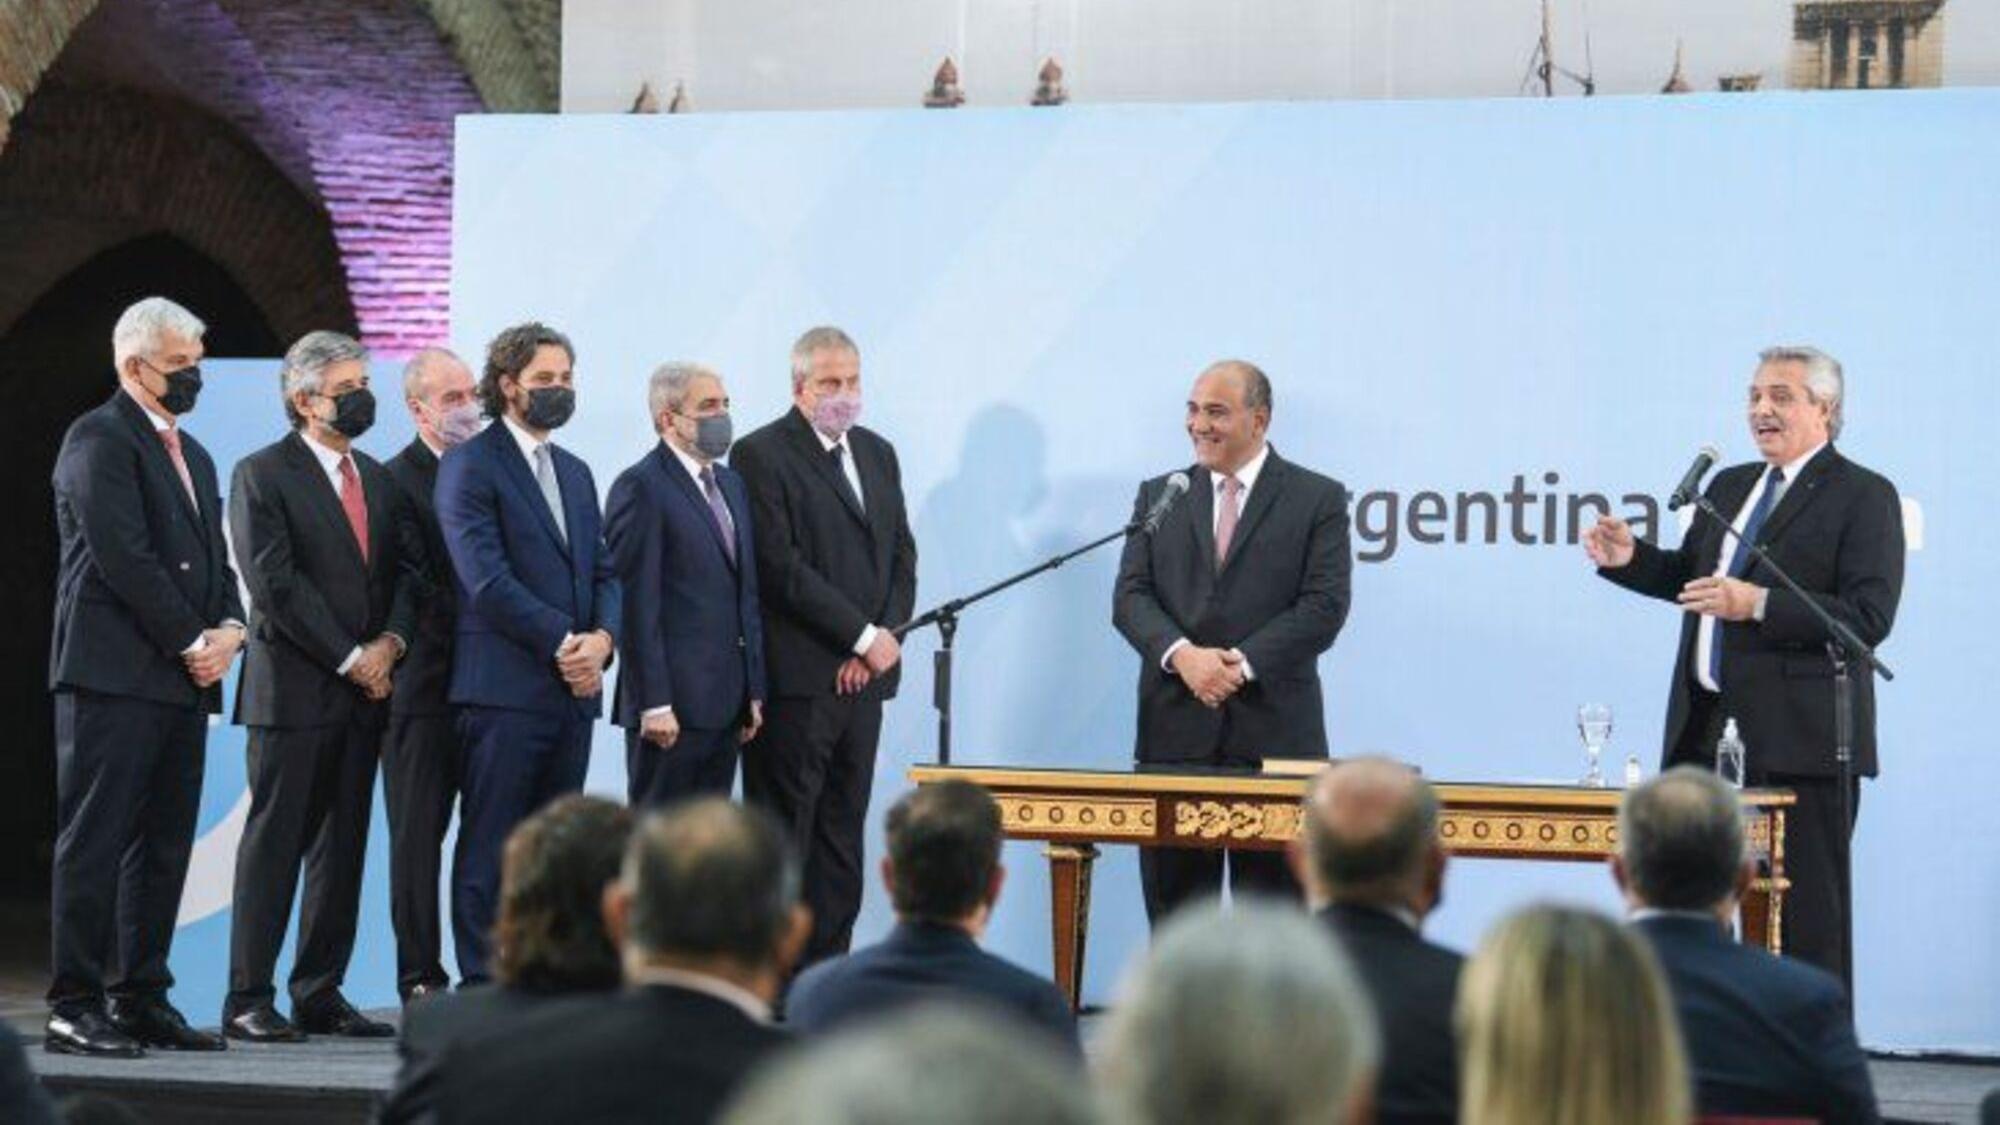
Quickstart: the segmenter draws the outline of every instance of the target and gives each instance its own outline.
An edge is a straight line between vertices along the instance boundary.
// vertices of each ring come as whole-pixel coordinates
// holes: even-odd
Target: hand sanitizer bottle
[[[1731,717],[1726,722],[1723,734],[1717,745],[1715,766],[1718,776],[1739,790],[1744,784],[1745,746],[1739,734],[1735,719]]]

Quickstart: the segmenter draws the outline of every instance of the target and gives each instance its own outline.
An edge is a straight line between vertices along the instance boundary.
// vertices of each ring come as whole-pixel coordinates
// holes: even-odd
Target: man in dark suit
[[[661,443],[614,481],[606,506],[606,538],[621,584],[624,619],[622,638],[624,656],[612,710],[627,733],[628,795],[633,807],[659,807],[684,797],[706,794],[728,797],[734,784],[739,744],[755,736],[763,720],[764,658],[749,497],[740,476],[720,462],[732,439],[728,394],[718,374],[694,364],[666,364],[653,373],[647,403]]]
[[[220,710],[221,683],[244,639],[243,613],[225,539],[217,474],[207,451],[178,425],[199,392],[204,324],[178,304],[154,296],[127,308],[112,332],[119,388],[107,402],[80,417],[66,433],[53,473],[60,552],[49,682],[54,696],[57,744],[57,831],[52,875],[53,971],[45,1045],[50,1051],[133,1057],[149,1046],[171,1049],[221,1049],[221,1038],[192,1030],[166,998],[173,981],[167,962],[195,830],[203,774],[207,716]]]
[[[448,1048],[441,1069],[439,1120],[448,1123],[506,1120],[520,1125],[646,1122],[699,1125],[715,1118],[748,1073],[782,1047],[787,1037],[769,1022],[770,1005],[806,939],[811,924],[798,900],[799,868],[778,826],[763,813],[716,798],[700,798],[647,818],[636,831],[620,879],[605,896],[606,925],[624,949],[627,988],[614,998],[595,1004],[575,1002],[486,1037],[467,1040]]]
[[[972,1000],[1042,1029],[1063,1049],[1081,1058],[1074,1011],[1054,984],[981,949],[979,944],[1006,877],[1000,858],[1002,838],[1000,810],[987,791],[966,782],[950,781],[909,792],[890,809],[886,820],[887,854],[881,872],[897,913],[897,926],[883,942],[841,958],[824,961],[801,974],[787,996],[787,1022],[802,1032],[816,1034],[926,1000]]]
[[[441,849],[457,790],[457,742],[448,692],[456,616],[456,588],[433,501],[439,456],[480,431],[475,384],[469,369],[451,351],[429,347],[414,354],[405,365],[403,390],[418,436],[384,465],[396,482],[424,549],[424,587],[408,652],[393,673],[387,732],[382,747],[383,790],[390,837],[391,922],[396,936],[398,990],[405,1003],[446,988],[450,983],[441,963],[440,881],[442,872]]]
[[[1787,874],[1793,884],[1785,899],[1783,925],[1788,951],[1852,983],[1849,846],[1853,822],[1841,823],[1829,635],[1806,607],[1713,519],[1698,513],[1678,549],[1669,551],[1635,539],[1625,522],[1607,516],[1586,534],[1586,550],[1604,577],[1630,590],[1679,603],[1685,613],[1670,690],[1662,763],[1711,766],[1726,719],[1734,717],[1747,750],[1746,783],[1790,788],[1798,797],[1787,824]],[[1748,423],[1763,461],[1729,468],[1716,476],[1706,494],[1740,536],[1763,545],[1800,585],[1872,647],[1887,639],[1901,595],[1905,549],[1899,496],[1890,481],[1842,457],[1831,444],[1842,428],[1843,377],[1839,363],[1813,348],[1774,348],[1763,351],[1749,394]],[[1858,814],[1859,778],[1877,774],[1874,692],[1868,668],[1852,667],[1854,706],[1849,810]]]
[[[1457,1059],[1452,1019],[1463,956],[1421,937],[1422,922],[1441,900],[1446,857],[1438,836],[1439,804],[1434,791],[1408,767],[1388,759],[1365,757],[1341,762],[1318,776],[1304,801],[1302,836],[1291,845],[1290,857],[1310,903],[1353,960],[1371,996],[1382,1034],[1383,1053],[1375,1094],[1378,1121],[1392,1125],[1414,1125],[1457,1121]]]
[[[1870,1125],[1879,1119],[1867,1061],[1857,1042],[1842,984],[1821,969],[1732,940],[1728,931],[1756,869],[1746,850],[1741,807],[1735,791],[1707,770],[1680,765],[1628,792],[1620,807],[1618,848],[1611,869],[1632,913],[1633,923],[1657,954],[1674,1000],[1696,1084],[1699,1112],[1713,1116],[1813,1118],[1838,1125]]]
[[[1325,758],[1328,750],[1317,660],[1333,643],[1349,612],[1351,559],[1346,494],[1342,484],[1280,458],[1266,441],[1273,405],[1269,379],[1253,364],[1233,360],[1214,363],[1197,378],[1187,403],[1186,425],[1196,456],[1188,498],[1169,511],[1153,533],[1133,535],[1125,544],[1114,599],[1114,623],[1140,656],[1136,759],[1143,765],[1259,767],[1264,758]],[[1156,924],[1184,900],[1220,892],[1225,854],[1219,851],[1141,848],[1141,869],[1149,918]],[[1232,850],[1226,854],[1237,888],[1296,897],[1298,890],[1279,854]],[[1143,483],[1135,501],[1135,517],[1148,512],[1165,487],[1165,477]]]
[[[460,825],[452,878],[452,923],[461,978],[484,981],[503,843],[516,824],[555,796],[580,790],[588,765],[591,724],[600,712],[603,671],[612,657],[620,615],[619,589],[605,545],[594,479],[584,462],[549,439],[574,413],[574,349],[563,334],[535,322],[503,330],[491,343],[478,391],[484,414],[496,423],[442,456],[433,499],[458,585],[458,618],[449,699],[456,706],[461,755]]]
[[[569,1004],[587,1020],[587,1013],[622,982],[620,956],[605,928],[602,905],[605,889],[617,878],[632,832],[633,816],[625,807],[599,797],[573,794],[557,798],[528,818],[510,835],[505,851],[497,931],[511,937],[496,948],[493,982],[412,1001],[404,1011],[398,1044],[401,1066],[376,1115],[380,1125],[433,1120],[441,1060],[452,1044],[468,1038],[500,1033],[542,1012]]]
[[[771,693],[765,730],[743,753],[745,799],[772,811],[804,854],[805,895],[815,921],[805,963],[847,951],[861,900],[863,836],[884,705],[899,684],[900,647],[890,628],[909,619],[915,600],[916,548],[908,523],[896,454],[886,439],[855,424],[861,408],[860,363],[855,343],[838,328],[817,327],[802,335],[791,351],[794,409],[740,441],[731,460],[750,488]]]
[[[222,1014],[225,1036],[255,1042],[293,1041],[309,1033],[365,1037],[392,1036],[393,1028],[359,1014],[339,992],[354,944],[377,761],[394,667],[414,632],[421,552],[397,485],[384,468],[350,444],[372,425],[375,412],[364,347],[338,332],[318,331],[305,335],[287,351],[279,379],[290,434],[237,464],[229,504],[233,545],[251,598],[251,634],[234,717],[248,729],[247,776],[252,802],[237,855],[230,949],[230,983]],[[289,1022],[274,1008],[273,974],[304,865],[295,963],[288,982],[293,1016]]]

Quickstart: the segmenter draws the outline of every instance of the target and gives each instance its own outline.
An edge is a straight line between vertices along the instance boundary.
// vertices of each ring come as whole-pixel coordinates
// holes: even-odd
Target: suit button
[[[739,648],[743,648],[747,647],[745,638],[739,636],[737,640]]]
[[[179,569],[184,572],[190,570],[190,563],[184,561],[179,564]]]

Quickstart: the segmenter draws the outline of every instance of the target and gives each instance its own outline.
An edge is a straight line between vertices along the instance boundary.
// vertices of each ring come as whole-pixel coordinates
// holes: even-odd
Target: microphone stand
[[[1839,804],[1843,832],[1851,833],[1853,821],[1853,705],[1850,663],[1859,663],[1867,670],[1880,674],[1884,681],[1893,681],[1894,673],[1848,625],[1830,613],[1815,596],[1802,588],[1762,545],[1744,539],[1704,492],[1695,497],[1697,507],[1723,527],[1727,537],[1748,548],[1757,561],[1778,578],[1784,587],[1797,596],[1829,634],[1825,647],[1834,669],[1835,747]],[[1852,923],[1851,853],[1841,872],[1844,903],[1843,920],[1851,939]]]
[[[1054,556],[1029,568],[968,595],[948,600],[890,631],[899,639],[926,626],[936,625],[942,644],[934,655],[934,704],[938,717],[938,765],[950,765],[952,722],[952,667],[953,645],[960,612],[980,601],[1114,541],[1126,538],[1146,527],[1146,519],[1133,520],[1114,531],[1084,545]]]

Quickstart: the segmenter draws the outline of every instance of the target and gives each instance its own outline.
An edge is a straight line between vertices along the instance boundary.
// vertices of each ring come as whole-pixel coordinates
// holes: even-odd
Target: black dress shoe
[[[261,1044],[304,1042],[308,1037],[306,1033],[286,1019],[267,1003],[224,1016],[222,1033],[226,1038]]]
[[[110,1021],[121,1031],[144,1046],[176,1051],[218,1051],[226,1049],[227,1043],[220,1035],[194,1029],[188,1025],[183,1015],[169,1003],[160,999],[138,1000],[114,1000],[110,1010]]]
[[[48,1052],[99,1057],[136,1058],[145,1056],[144,1045],[116,1027],[102,1009],[92,1007],[52,1013],[46,1023],[44,1046]]]
[[[433,997],[449,993],[449,984],[425,982],[411,986],[403,995],[402,1001],[405,1008]]]
[[[388,1023],[371,1019],[356,1009],[337,991],[330,991],[295,1007],[299,1026],[310,1034],[355,1038],[393,1038],[396,1034],[396,1028]]]

